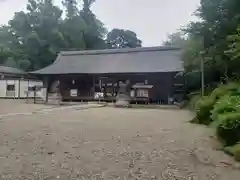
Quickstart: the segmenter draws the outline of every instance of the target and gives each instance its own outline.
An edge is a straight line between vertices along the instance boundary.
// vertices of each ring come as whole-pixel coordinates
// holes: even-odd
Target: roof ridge
[[[110,49],[91,50],[73,51],[61,51],[60,54],[61,56],[76,55],[90,55],[107,54],[113,54],[124,53],[141,52],[159,51],[179,50],[182,48],[171,46],[155,46],[153,47],[146,47],[128,48]]]

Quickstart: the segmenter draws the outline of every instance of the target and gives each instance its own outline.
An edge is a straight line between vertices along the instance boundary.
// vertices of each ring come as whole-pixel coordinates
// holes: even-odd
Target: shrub
[[[195,109],[197,114],[193,121],[191,122],[196,122],[202,124],[208,125],[213,122],[211,121],[215,121],[218,119],[218,115],[230,112],[237,112],[236,108],[237,102],[240,102],[240,91],[240,86],[238,83],[230,82],[232,83],[225,84],[221,84],[215,89],[212,92],[209,96],[207,96],[200,98],[200,95],[195,95],[191,97],[190,103],[190,107]],[[230,95],[234,95],[233,97]]]
[[[211,94],[208,96],[201,98],[196,104],[196,111],[197,115],[196,120],[197,118],[198,123],[208,125],[214,120],[212,119],[211,118],[212,111],[214,107],[214,106],[218,99],[219,99],[223,96],[228,93],[228,88],[227,90],[226,85],[219,85],[219,87],[213,90]]]
[[[230,147],[226,147],[224,150],[225,152],[233,156],[234,156],[235,160],[240,161],[240,143],[239,143],[235,145]]]
[[[210,97],[215,99],[217,100],[224,96],[225,95],[230,94],[234,95],[233,94],[237,95],[238,93],[240,96],[240,84],[236,82],[230,82],[226,84],[220,84],[217,88],[213,90],[210,96]]]
[[[200,99],[196,104],[196,118],[198,122],[198,123],[207,125],[211,123],[212,121],[210,117],[211,115],[211,110],[212,110],[215,103],[215,100],[212,98],[208,97],[204,97]]]
[[[240,141],[240,114],[239,112],[237,113],[229,113],[219,116],[219,122],[220,122],[217,128],[217,134],[220,139],[226,144],[224,145],[233,145]]]
[[[228,90],[225,85],[220,85],[218,88],[214,89],[210,95],[210,97],[216,100],[220,99],[221,97],[228,93]]]
[[[196,105],[199,100],[201,99],[201,95],[200,94],[197,94],[190,96],[190,100],[189,105],[190,109],[195,110],[196,109]]]
[[[237,96],[225,95],[216,102],[213,109],[211,113],[212,113],[211,118],[213,121],[217,121],[218,120],[218,116],[223,114],[233,112],[231,113],[238,112],[239,112],[240,108],[239,109],[240,101],[240,96]]]
[[[225,85],[222,85],[229,91],[235,91],[239,89],[240,87],[240,86],[239,82],[229,82]]]

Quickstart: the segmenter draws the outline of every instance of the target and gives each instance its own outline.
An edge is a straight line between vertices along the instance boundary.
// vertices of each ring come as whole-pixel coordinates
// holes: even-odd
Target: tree
[[[95,15],[90,9],[91,5],[96,1],[94,0],[83,0],[83,8],[80,12],[80,15],[83,19],[87,26],[87,30],[83,33],[83,38],[85,42],[86,46],[86,49],[99,49],[106,48],[105,41],[103,40],[105,36],[107,31],[103,24]]]
[[[76,0],[63,0],[62,3],[65,8],[66,14],[67,19],[71,19],[77,16],[79,16],[79,10],[77,6],[78,6],[78,4]]]
[[[5,65],[10,67],[19,68],[19,67],[17,63],[14,59],[10,57],[11,58],[8,58],[4,64]]]
[[[167,46],[171,46],[182,47],[184,46],[186,39],[184,36],[184,33],[180,31],[169,35],[166,41],[164,41],[163,45]]]
[[[13,56],[12,55],[10,51],[1,46],[0,49],[0,64],[4,64],[8,58],[9,57]]]
[[[181,56],[185,69],[186,72],[200,71],[200,65],[202,58],[201,52],[203,49],[202,42],[200,40],[196,39],[189,38],[183,43],[185,44],[181,47],[183,48],[182,57]]]
[[[172,46],[181,48],[182,52],[181,57],[185,70],[185,76],[188,89],[188,91],[197,90],[201,88],[201,62],[203,61],[204,65],[205,83],[206,84],[211,84],[211,82],[219,79],[218,76],[217,72],[214,71],[215,66],[212,62],[212,58],[205,54],[204,53],[204,47],[202,39],[198,36],[195,36],[191,34],[187,34],[187,35],[180,31],[169,35],[167,40],[163,43],[163,45],[168,46]],[[211,49],[208,51],[211,52]]]
[[[79,50],[84,49],[87,47],[86,46],[83,36],[87,31],[87,26],[85,22],[81,16],[80,15],[80,9],[78,9],[78,4],[76,0],[64,0],[63,3],[66,13],[66,17],[63,21],[61,25],[61,30],[63,34],[66,43],[66,49],[69,50],[69,49],[74,50]]]
[[[46,66],[52,63],[53,59],[55,59],[57,53],[61,47],[65,47],[64,39],[62,34],[59,30],[59,24],[60,26],[62,12],[57,6],[53,5],[52,0],[37,1],[35,0],[29,0],[27,6],[27,12],[17,12],[12,20],[9,21],[9,28],[11,33],[15,38],[11,45],[12,51],[17,52],[22,52],[22,57],[18,57],[19,61],[23,59],[26,64],[26,58],[30,63],[29,69],[38,69]],[[25,64],[24,67],[27,67]]]
[[[110,48],[122,48],[131,47],[129,48],[141,47],[142,45],[142,41],[139,39],[138,38],[136,33],[132,31],[128,30],[120,29],[114,29],[107,34],[107,38],[106,40],[109,47]]]
[[[240,8],[236,8],[240,6],[240,1],[236,0],[201,0],[200,6],[197,11],[196,14],[201,20],[197,22],[193,22],[188,25],[186,32],[191,35],[197,37],[203,41],[204,51],[205,51],[204,56],[208,58],[208,64],[210,64],[213,72],[219,72],[222,76],[226,76],[231,75],[232,71],[234,71],[230,65],[229,67],[229,58],[225,52],[228,48],[228,43],[226,40],[229,34],[233,34],[236,33],[237,26],[239,22],[240,18]]]
[[[4,37],[3,44],[0,40],[0,63],[10,62],[6,63],[12,66],[18,65],[22,68],[29,70],[40,69],[52,63],[55,59],[59,51],[64,50],[75,50],[105,48],[104,36],[105,30],[101,21],[97,19],[95,15],[91,12],[90,7],[94,1],[88,1],[84,0],[84,5],[82,9],[78,9],[78,4],[76,0],[63,0],[64,9],[66,12],[66,17],[62,19],[62,11],[60,8],[53,4],[53,0],[28,0],[27,11],[16,12],[14,18],[10,20],[8,26],[0,28],[0,37]],[[6,60],[10,58],[12,60]]]
[[[229,58],[228,66],[231,70],[232,68],[233,75],[237,75],[239,77],[240,75],[238,66],[239,68],[240,64],[240,26],[239,24],[237,30],[235,34],[232,34],[227,37],[227,41],[229,44],[229,48],[225,53]]]
[[[178,47],[182,49],[182,53],[181,58],[183,62],[185,69],[186,73],[191,72],[199,71],[200,69],[200,65],[201,59],[202,57],[200,52],[203,51],[203,47],[202,42],[199,38],[197,38],[190,36],[185,37],[184,33],[180,31],[169,35],[166,41],[163,42],[163,45],[166,46],[171,46]]]
[[[231,60],[239,60],[240,56],[240,24],[237,29],[237,30],[236,34],[233,34],[229,35],[227,41],[228,39],[229,45],[229,49],[230,50],[226,51],[227,56],[228,54]]]
[[[57,6],[53,4],[53,0],[28,0],[25,12],[21,11],[15,13],[14,17],[9,21],[8,25],[0,27],[0,63],[10,66],[20,68],[26,70],[33,70],[42,68],[49,65],[55,60],[58,53],[63,50],[78,50],[101,49],[108,48],[105,39],[107,31],[102,23],[91,10],[91,5],[95,2],[92,0],[82,0],[83,4],[82,8],[79,8],[78,0],[63,0],[63,9],[61,9]],[[66,16],[62,16],[62,11],[66,11]]]
[[[0,27],[0,64],[3,64],[10,55],[11,53],[9,49],[7,48],[8,40],[9,36],[8,38],[8,28],[6,27]]]
[[[14,67],[19,67],[18,65],[20,62],[22,58],[24,58],[23,52],[19,50],[16,46],[13,46],[13,45],[16,41],[16,40],[15,36],[11,33],[10,28],[9,26],[3,26],[1,27],[0,28],[0,64],[3,64]],[[21,67],[25,67],[27,66],[23,66]],[[27,61],[26,59],[25,62]],[[28,63],[29,65],[29,62]]]

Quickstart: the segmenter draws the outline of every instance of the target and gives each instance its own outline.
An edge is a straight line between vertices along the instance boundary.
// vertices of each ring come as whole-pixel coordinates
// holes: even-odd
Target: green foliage
[[[183,62],[185,69],[186,72],[190,72],[199,71],[200,69],[200,64],[203,57],[201,54],[201,52],[203,49],[202,41],[198,38],[194,38],[188,37],[185,41],[185,42],[182,47],[183,47],[183,52],[181,58]],[[205,68],[207,67],[206,65]]]
[[[240,143],[236,144],[236,145],[224,148],[224,151],[229,154],[233,156],[234,156],[235,160],[240,161]]]
[[[7,25],[0,27],[0,64],[5,64],[13,67],[17,67],[26,70],[33,70],[42,68],[52,63],[55,59],[59,51],[66,50],[73,50],[104,49],[108,47],[106,40],[107,31],[103,24],[95,15],[91,10],[91,6],[94,2],[94,0],[85,0],[79,1],[75,0],[63,0],[63,9],[53,4],[53,0],[28,0],[26,11],[16,12],[14,16]],[[125,36],[125,41],[130,42],[133,47],[139,46],[133,43],[132,36]],[[131,31],[126,31],[128,35],[131,34],[137,35]],[[66,16],[61,15],[64,10],[66,15]],[[82,6],[78,6],[81,1]]]
[[[138,40],[137,34],[132,31],[128,30],[120,29],[114,29],[108,33],[106,41],[109,46],[109,48],[116,48],[133,47],[141,47],[142,42],[139,38]]]
[[[79,12],[79,10],[77,6],[78,6],[78,4],[76,0],[63,0],[62,3],[65,8],[67,19],[71,19],[77,16],[78,16]]]
[[[238,93],[239,86],[238,83],[230,83],[227,85],[222,85],[222,87],[217,89],[219,90],[215,94],[217,98],[218,96],[218,100],[215,104],[213,109],[211,113],[211,118],[214,122],[215,126],[217,129],[217,133],[218,137],[220,137],[226,145],[232,145],[239,141],[240,141],[240,97]]]
[[[185,37],[183,32],[177,32],[169,35],[167,40],[165,41],[164,41],[163,45],[170,46],[174,46],[179,47],[183,49],[181,57],[186,72],[193,72],[200,69],[200,63],[202,59],[201,52],[202,50],[203,52],[203,46],[201,38],[189,36]]]
[[[189,53],[185,53],[184,63],[187,64],[187,70],[188,72],[195,68],[200,69],[200,66],[196,66],[196,62],[199,62],[199,52],[203,52],[201,57],[205,59],[204,60],[205,70],[211,69],[212,74],[216,73],[220,74],[220,77],[229,78],[236,75],[239,75],[237,67],[239,67],[238,54],[238,43],[239,35],[238,28],[240,20],[240,8],[236,8],[240,6],[240,0],[201,0],[200,5],[195,14],[200,20],[196,22],[191,22],[187,27],[183,29],[187,34],[189,39],[193,41],[192,44],[200,43],[200,46],[189,45],[190,49],[186,47],[182,52],[186,51]],[[225,53],[226,51],[230,52],[230,55]],[[236,57],[237,59],[233,61],[233,57]],[[229,44],[233,46],[229,47]],[[195,57],[197,58],[190,58]]]
[[[229,50],[225,52],[231,59],[231,60],[235,60],[240,58],[240,25],[238,25],[237,29],[236,34],[232,34],[227,37],[227,39],[229,43],[228,48],[229,46]]]
[[[201,95],[198,93],[197,93],[193,95],[190,95],[190,102],[189,103],[190,109],[194,110],[195,108],[196,110],[196,105],[199,100],[201,99]]]
[[[190,101],[192,107],[194,107],[196,111],[196,117],[195,122],[197,119],[197,123],[208,125],[213,121],[217,120],[219,115],[228,112],[236,112],[237,107],[239,101],[240,103],[240,96],[238,96],[237,92],[240,87],[238,83],[230,82],[232,83],[225,84],[221,84],[211,92],[209,96],[207,96],[200,98],[197,102],[195,98]]]
[[[31,63],[29,60],[19,60],[18,64],[20,69],[26,70],[30,67]]]
[[[18,64],[15,62],[13,58],[8,58],[6,62],[3,64],[10,67],[18,68]]]
[[[229,146],[236,144],[239,140],[240,142],[240,113],[238,112],[236,113],[227,113],[219,117],[220,124],[219,125],[217,128],[217,134],[220,139],[228,146],[231,145]]]
[[[236,8],[240,6],[240,0],[201,0],[200,5],[195,14],[200,20],[196,22],[191,22],[180,32],[175,33],[169,36],[167,41],[163,43],[166,45],[175,45],[179,46],[183,49],[182,58],[186,73],[187,72],[196,72],[200,71],[200,63],[203,59],[204,64],[204,68],[205,72],[209,72],[213,78],[216,74],[219,78],[218,81],[222,79],[222,78],[227,79],[237,76],[240,77],[240,74],[238,68],[240,64],[240,17],[240,8]],[[185,36],[182,35],[185,33]],[[206,76],[207,82],[208,80]]]
[[[200,98],[196,103],[195,101],[195,106],[197,123],[202,124],[208,125],[213,121],[211,117],[211,113],[214,106],[217,100],[220,97],[226,93],[226,92],[225,88],[217,88],[208,96],[207,96]]]
[[[217,100],[221,98],[222,97],[227,94],[234,95],[240,95],[239,93],[240,87],[240,86],[239,82],[229,82],[225,84],[221,84],[211,93],[211,97],[216,99]]]
[[[200,5],[195,14],[200,20],[196,22],[192,22],[183,30],[187,36],[186,40],[183,46],[183,50],[182,59],[187,73],[195,80],[191,81],[200,84],[198,75],[201,70],[200,62],[203,60],[204,64],[205,80],[208,84],[212,85],[213,82],[218,81],[226,82],[235,79],[240,79],[239,67],[240,65],[240,15],[240,0],[201,0]],[[232,145],[240,141],[240,87],[239,83],[230,83],[226,84],[223,84],[218,87],[207,97],[201,98],[197,103],[196,109],[197,113],[197,118],[195,118],[195,122],[206,124],[210,123],[217,128],[217,133],[220,139],[222,139],[226,145]],[[232,152],[239,161],[240,158],[240,147],[238,143],[233,149]],[[210,72],[212,78],[218,76],[218,79],[213,78],[213,80],[205,75]]]
[[[195,104],[196,112],[196,118],[192,120],[192,122],[202,124],[209,125],[213,128],[216,128],[216,133],[219,138],[226,146],[230,146],[234,145],[240,141],[240,86],[238,82],[232,82],[225,84],[221,84],[215,89],[212,92],[209,96],[202,97],[197,101],[198,97],[200,96],[193,96],[192,102],[194,107],[194,105],[197,100],[196,105]],[[225,151],[229,153],[230,152],[234,156],[236,160],[240,160],[240,146],[236,144],[236,146],[225,148]]]
[[[220,99],[221,97],[228,93],[228,88],[227,90],[226,86],[222,85],[221,84],[218,88],[214,89],[212,93],[211,92],[210,97],[216,100]]]
[[[240,74],[237,67],[239,67],[240,63],[240,31],[240,23],[237,28],[236,32],[235,32],[227,37],[228,46],[228,50],[225,51],[225,54],[229,57],[229,61],[228,65],[231,69],[235,70],[233,72],[235,76],[239,77],[240,75]]]
[[[211,119],[214,121],[219,121],[220,117],[218,117],[227,113],[233,113],[240,112],[240,96],[233,96],[229,94],[228,94],[219,99],[220,100],[216,102],[213,109],[211,113]]]
[[[211,110],[212,110],[215,103],[215,99],[211,98],[207,96],[206,97],[202,97],[196,104],[196,118],[199,124],[203,124],[207,125],[211,123],[212,121],[211,117],[210,119],[211,114]]]
[[[175,32],[177,33],[170,34],[167,39],[163,44],[166,46],[173,46],[180,47],[184,47],[186,40],[184,37],[184,33],[180,32]]]
[[[83,33],[83,37],[86,47],[86,49],[102,49],[106,48],[105,40],[103,39],[106,35],[107,30],[106,29],[104,26],[104,25],[95,15],[90,9],[91,5],[96,1],[94,0],[83,0],[83,7],[80,11],[80,15],[86,24],[87,25],[87,29],[86,32]]]

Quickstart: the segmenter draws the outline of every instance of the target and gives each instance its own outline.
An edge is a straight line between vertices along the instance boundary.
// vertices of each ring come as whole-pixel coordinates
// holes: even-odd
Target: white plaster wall
[[[6,84],[8,84],[5,86],[10,85],[15,85],[15,90],[13,93],[12,91],[10,95],[9,93],[8,96],[5,96],[9,98],[14,98],[18,96],[19,95],[15,93],[18,92],[18,87],[16,86],[16,82],[15,81],[17,80],[6,80]]]
[[[0,97],[2,98],[6,97],[6,80],[0,80]]]
[[[20,89],[19,87],[20,91],[20,98],[26,98],[27,97],[25,92],[28,90],[28,81],[26,80],[20,80]]]
[[[19,80],[14,80],[15,84],[14,82],[15,86],[15,98],[18,98],[19,96]]]
[[[14,84],[15,86],[15,93],[12,97],[13,98],[27,98],[27,96],[25,92],[28,91],[28,87],[30,86],[34,86],[36,85],[41,86],[44,84],[41,81],[37,80],[30,80],[28,83],[28,80],[0,80],[0,96],[1,98],[5,98],[6,96],[7,84]],[[34,92],[30,92],[28,96],[29,97],[34,97]],[[10,98],[12,98],[11,97],[7,97]],[[43,93],[42,91],[41,93]]]
[[[38,85],[36,86],[42,86],[43,84],[41,81],[37,80],[33,81],[35,80],[28,80],[30,81],[26,80],[21,80],[20,83],[20,97],[23,98],[27,98],[26,91],[28,91],[28,87],[34,86]],[[32,97],[30,98],[34,97],[34,92],[30,91],[32,92],[29,92],[28,97]]]
[[[36,81],[30,80],[29,83],[29,85],[38,86],[42,86],[44,84],[40,81]]]
[[[36,81],[32,80],[29,80],[29,86],[42,86],[43,84],[43,82],[42,81],[34,80]],[[34,97],[34,92],[30,92],[28,96],[30,97]]]

